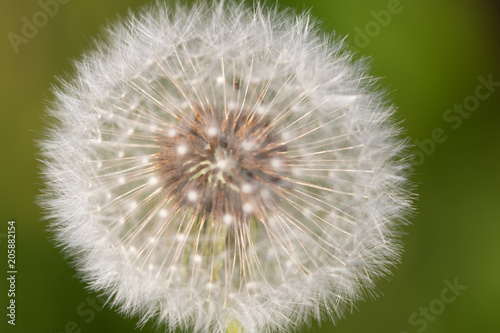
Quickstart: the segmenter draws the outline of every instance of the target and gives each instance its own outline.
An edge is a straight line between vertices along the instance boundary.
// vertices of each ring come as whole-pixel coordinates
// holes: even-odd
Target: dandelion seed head
[[[58,89],[51,111],[55,123],[42,143],[47,187],[41,201],[59,242],[74,259],[84,279],[94,291],[108,295],[111,304],[127,315],[141,315],[141,324],[154,319],[171,331],[181,328],[196,332],[224,332],[232,325],[239,325],[246,333],[289,331],[310,318],[341,318],[362,295],[373,293],[375,280],[386,275],[399,254],[398,230],[412,204],[406,176],[405,142],[398,138],[400,130],[391,120],[395,110],[376,90],[363,64],[354,62],[342,42],[323,36],[309,14],[296,15],[286,10],[268,9],[260,5],[249,8],[242,3],[216,1],[172,8],[160,3],[109,28],[111,33],[76,65],[76,78]]]

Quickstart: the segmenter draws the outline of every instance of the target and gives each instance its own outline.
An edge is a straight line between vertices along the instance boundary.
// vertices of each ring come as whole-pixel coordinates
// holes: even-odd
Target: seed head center
[[[157,156],[157,168],[167,196],[172,197],[178,208],[193,208],[196,213],[213,219],[214,223],[232,221],[241,222],[251,217],[261,218],[276,205],[289,185],[284,179],[290,167],[286,157],[287,146],[279,142],[279,137],[274,134],[270,122],[244,111],[228,111],[224,112],[206,107],[196,106],[193,119],[185,120],[179,127],[164,130],[168,134],[157,138],[162,150]]]

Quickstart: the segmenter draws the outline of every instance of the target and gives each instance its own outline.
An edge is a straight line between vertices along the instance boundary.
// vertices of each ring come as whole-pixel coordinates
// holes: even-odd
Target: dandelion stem
[[[229,323],[226,329],[225,333],[244,333],[244,331],[241,325],[238,321],[231,317],[228,318]]]

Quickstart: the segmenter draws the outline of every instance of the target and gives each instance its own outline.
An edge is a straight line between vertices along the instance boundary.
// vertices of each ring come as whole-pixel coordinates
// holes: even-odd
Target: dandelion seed
[[[398,137],[399,130],[390,119],[395,110],[371,86],[374,80],[365,73],[363,64],[353,63],[342,42],[323,37],[308,14],[298,16],[286,11],[217,1],[172,9],[159,4],[110,28],[110,35],[77,64],[76,77],[56,92],[57,101],[52,108],[54,125],[42,143],[47,189],[41,200],[61,245],[72,255],[83,277],[94,291],[107,295],[111,304],[127,315],[141,315],[140,324],[156,319],[170,331],[182,328],[197,332],[233,332],[237,329],[249,333],[291,330],[309,318],[341,318],[363,294],[373,292],[375,279],[387,275],[388,267],[399,257],[398,228],[410,206],[411,195],[406,191],[404,144]]]
[[[167,217],[168,212],[167,211],[166,209],[161,209],[159,212],[159,216],[164,218]]]
[[[157,177],[150,177],[149,180],[149,184],[151,185],[155,185],[159,183],[159,181]]]
[[[184,144],[182,144],[177,147],[177,154],[180,155],[185,155],[187,153],[188,149]]]
[[[224,223],[228,225],[232,223],[233,222],[233,218],[232,215],[228,214],[226,214],[225,216],[224,214],[223,221]]]
[[[189,191],[187,195],[188,200],[193,202],[197,200],[198,196],[197,192],[193,191]]]

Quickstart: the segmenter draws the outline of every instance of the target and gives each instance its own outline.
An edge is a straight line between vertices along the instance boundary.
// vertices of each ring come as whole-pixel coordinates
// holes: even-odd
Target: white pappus
[[[55,89],[56,100],[50,108],[50,128],[41,142],[46,189],[39,199],[59,243],[73,259],[82,279],[96,292],[107,296],[110,304],[126,315],[140,315],[139,326],[152,319],[169,331],[184,327],[197,332],[253,332],[289,331],[312,318],[331,317],[334,321],[353,308],[354,302],[374,290],[375,280],[386,275],[400,254],[399,231],[412,204],[405,171],[407,166],[406,145],[392,117],[395,108],[378,92],[364,65],[354,61],[342,41],[322,35],[311,16],[260,5],[250,7],[238,2],[215,1],[191,6],[155,4],[111,26],[104,38],[76,64],[76,76]]]

